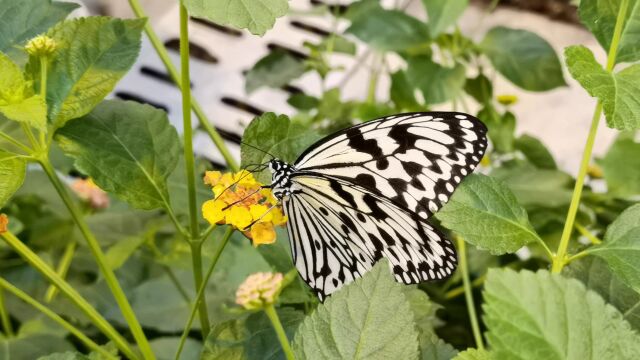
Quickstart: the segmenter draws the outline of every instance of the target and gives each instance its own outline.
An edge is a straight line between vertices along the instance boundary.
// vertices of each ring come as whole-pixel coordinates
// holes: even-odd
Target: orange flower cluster
[[[1,234],[8,231],[8,228],[9,220],[6,214],[0,214],[0,234]]]
[[[206,201],[202,206],[203,217],[211,224],[226,224],[231,225],[240,230],[253,242],[254,246],[273,243],[277,239],[274,227],[286,223],[286,218],[279,207],[274,207],[277,203],[270,190],[261,188],[262,184],[256,181],[252,174],[245,170],[235,173],[222,173],[218,171],[207,171],[204,178],[205,184],[210,185],[214,194],[214,199]],[[253,223],[250,229],[245,228]]]

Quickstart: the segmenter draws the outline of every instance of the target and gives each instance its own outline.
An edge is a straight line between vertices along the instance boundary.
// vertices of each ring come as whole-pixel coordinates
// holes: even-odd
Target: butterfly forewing
[[[319,141],[302,154],[293,166],[300,173],[310,172],[323,176],[335,178],[359,185],[371,192],[390,199],[401,207],[413,212],[424,219],[428,218],[444,204],[464,177],[474,170],[486,150],[486,127],[478,120],[470,115],[452,112],[434,112],[430,113],[413,113],[386,117],[346,129]]]

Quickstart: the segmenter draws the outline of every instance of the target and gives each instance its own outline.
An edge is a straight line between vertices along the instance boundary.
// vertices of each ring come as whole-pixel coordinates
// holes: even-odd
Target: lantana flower
[[[97,210],[100,209],[104,209],[108,207],[110,202],[107,193],[105,192],[96,185],[91,178],[86,179],[78,179],[74,181],[71,185],[72,190],[83,200],[89,203],[92,208]]]
[[[276,302],[277,298],[283,287],[283,281],[284,277],[282,273],[260,272],[251,275],[240,285],[236,293],[236,303],[248,310],[255,310],[264,308],[265,306],[272,305]]]
[[[7,215],[3,214],[0,214],[0,234],[7,232],[8,230],[9,219],[8,219]]]
[[[222,173],[218,171],[207,171],[204,177],[204,183],[212,187],[214,198],[203,203],[202,210],[204,218],[211,224],[228,224],[242,231],[253,242],[254,246],[273,243],[276,239],[275,226],[286,224],[286,219],[269,189],[262,188],[262,184],[258,182],[250,172],[243,170],[236,173]]]

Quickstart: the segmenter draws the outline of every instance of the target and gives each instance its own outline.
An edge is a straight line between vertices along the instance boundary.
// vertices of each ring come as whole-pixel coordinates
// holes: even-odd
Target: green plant
[[[423,0],[429,21],[408,16],[400,6],[389,10],[370,0],[355,2],[345,14],[325,6],[309,16],[332,14],[336,25],[324,40],[305,44],[309,57],[303,60],[280,51],[265,56],[246,74],[248,93],[262,87],[280,87],[308,72],[317,75],[323,85],[321,94],[292,94],[288,101],[298,112],[291,117],[269,113],[256,117],[244,132],[245,141],[290,162],[319,137],[352,123],[403,111],[424,111],[437,104],[450,104],[453,109],[468,111],[469,102],[478,103],[478,117],[488,126],[491,148],[482,162],[483,173],[469,176],[434,220],[456,240],[461,266],[447,281],[409,286],[397,284],[382,263],[320,304],[298,277],[290,258],[285,232],[270,225],[246,234],[257,243],[276,243],[254,247],[238,230],[252,220],[251,208],[224,211],[223,218],[208,222],[212,193],[198,178],[211,168],[193,154],[191,116],[192,109],[228,163],[228,174],[207,173],[206,180],[217,196],[224,181],[244,176],[185,84],[189,81],[188,15],[263,34],[289,9],[286,1],[182,1],[180,5],[181,69],[175,69],[137,0],[128,1],[139,19],[127,20],[99,17],[64,20],[76,5],[45,0],[0,1],[0,9],[8,9],[0,22],[0,207],[9,217],[0,217],[0,351],[12,358],[72,359],[121,357],[133,359],[177,358],[230,359],[295,358],[512,359],[634,358],[639,352],[640,306],[640,205],[633,203],[640,192],[640,146],[634,134],[640,126],[638,23],[640,19],[640,3],[634,0],[581,0],[579,16],[607,52],[606,66],[598,64],[590,50],[580,45],[568,47],[563,55],[569,72],[598,101],[576,178],[561,170],[541,140],[528,135],[515,136],[517,118],[510,106],[517,98],[494,95],[491,79],[501,75],[525,91],[544,91],[565,85],[560,60],[546,41],[532,32],[502,27],[493,28],[477,43],[463,35],[455,24],[469,2],[465,0]],[[136,60],[143,31],[148,36],[184,97],[182,140],[162,111],[144,104],[104,99]],[[339,88],[327,88],[326,79],[330,72],[351,72],[331,66],[330,55],[355,57],[356,67],[370,61],[370,82],[363,100],[343,100]],[[251,273],[268,271],[287,274],[262,307],[232,305],[236,289]],[[622,131],[605,156],[594,161],[591,154],[602,112],[608,126]],[[241,164],[249,168],[268,159],[263,151],[243,144]],[[379,78],[387,73],[391,77],[388,100],[377,99]],[[390,71],[387,57],[402,58],[402,67]],[[344,34],[336,32],[338,20],[351,22]],[[356,58],[355,37],[368,48]],[[268,184],[268,172],[256,172],[255,180]],[[606,193],[592,188],[598,181],[607,184]],[[245,178],[246,189],[259,186]],[[514,254],[525,246],[528,256]]]

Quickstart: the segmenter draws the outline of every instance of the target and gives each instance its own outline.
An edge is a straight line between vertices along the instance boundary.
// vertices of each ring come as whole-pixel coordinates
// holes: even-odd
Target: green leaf
[[[291,163],[310,145],[320,137],[317,132],[310,129],[305,125],[291,121],[286,115],[281,115],[277,116],[273,113],[267,113],[255,118],[244,131],[243,142],[241,150],[242,167],[246,166],[250,164],[263,164],[271,159],[270,153],[280,159]],[[257,180],[266,183],[270,183],[270,175],[268,169],[256,174]]]
[[[97,185],[107,192],[111,192],[138,209],[154,209],[168,205],[167,177],[175,168],[180,150],[179,140],[176,130],[170,125],[165,112],[150,106],[137,103],[113,100],[101,103],[87,116],[70,122],[57,133],[56,137],[61,147],[69,156],[73,157],[77,168],[94,179]]]
[[[120,268],[131,256],[138,248],[144,244],[146,238],[142,236],[137,236],[139,237],[127,238],[122,239],[114,245],[110,247],[107,251],[105,255],[107,264],[112,270],[116,270]]]
[[[489,270],[485,284],[484,297],[484,321],[489,330],[486,334],[491,350],[492,359],[534,359],[565,360],[600,359],[634,359],[640,351],[640,338],[622,318],[621,314],[613,307],[605,303],[599,295],[592,291],[588,291],[579,281],[544,271],[533,272],[527,271],[516,272],[509,269]]]
[[[475,99],[478,103],[483,104],[490,104],[493,96],[493,87],[491,81],[483,74],[479,74],[478,76],[472,79],[467,79],[465,85],[464,90]]]
[[[222,25],[230,25],[237,28],[247,29],[253,34],[262,36],[270,29],[274,26],[276,19],[285,15],[289,8],[287,0],[184,0],[183,2],[188,10],[189,14],[195,17],[204,18]]]
[[[91,358],[78,352],[77,352],[67,351],[69,352],[60,353],[56,353],[44,356],[38,358],[38,360],[91,360]]]
[[[4,206],[18,189],[21,187],[24,181],[26,172],[26,161],[22,158],[20,158],[13,154],[0,150],[0,208],[4,207]]]
[[[490,354],[488,351],[479,349],[475,349],[471,348],[459,353],[458,354],[453,360],[490,360],[491,358]]]
[[[637,155],[640,154],[640,143],[635,141],[632,134],[621,134],[609,148],[604,158],[598,162],[602,167],[609,192],[614,196],[627,197],[640,194],[640,157]]]
[[[636,291],[640,293],[640,204],[637,204],[627,209],[608,227],[602,244],[586,249],[587,253],[600,257],[607,262],[610,268],[623,282]]]
[[[510,168],[504,167],[497,169],[490,174],[505,183],[514,194],[521,205],[526,206],[533,206],[554,207],[565,206],[569,204],[572,196],[573,178],[566,173],[558,170],[539,169],[529,166],[518,166]]]
[[[393,102],[399,110],[411,110],[419,108],[419,105],[415,97],[414,88],[407,75],[406,71],[399,70],[391,75],[390,97]]]
[[[46,105],[41,97],[33,94],[33,90],[30,83],[26,81],[20,67],[16,64],[4,54],[0,52],[0,66],[3,70],[0,74],[0,114],[4,115],[7,119],[24,123],[41,130],[46,129]]]
[[[418,359],[418,334],[415,329],[413,314],[400,284],[395,281],[389,270],[389,264],[383,260],[361,278],[356,280],[335,293],[316,309],[314,313],[307,317],[299,328],[294,340],[293,347],[298,359],[388,359],[392,358],[403,359]]]
[[[515,134],[516,120],[514,114],[508,111],[501,115],[496,110],[490,103],[478,112],[477,117],[486,125],[489,130],[489,137],[496,151],[500,153],[509,153],[513,151]]]
[[[456,23],[457,20],[462,14],[468,5],[469,0],[422,0],[423,3],[427,11],[428,17],[428,22],[427,22],[431,35],[435,37]]]
[[[215,325],[207,337],[202,353],[201,360],[215,360],[219,359],[238,360],[245,360],[246,356],[244,350],[245,339],[247,335],[244,325],[241,321],[232,320]]]
[[[624,130],[631,130],[640,128],[640,64],[630,66],[619,72],[612,74],[608,72],[596,61],[592,52],[587,48],[581,45],[566,48],[565,53],[567,66],[571,74],[591,96],[598,98],[602,102],[608,127]]]
[[[582,22],[594,35],[605,51],[609,50],[613,36],[615,25],[620,8],[621,0],[581,0],[579,7],[579,15]],[[632,62],[640,59],[640,2],[634,0],[630,0],[617,51],[616,62]]]
[[[371,6],[358,12],[352,19],[351,25],[346,32],[354,35],[377,50],[386,51],[400,51],[423,46],[430,41],[429,31],[426,25],[416,18],[412,17],[401,11],[395,10],[386,10],[379,6]]]
[[[488,57],[496,69],[509,80],[516,85],[526,90],[535,91],[544,91],[566,85],[563,77],[561,64],[555,52],[546,40],[531,32],[503,27],[493,27],[486,35],[480,45],[481,49]]]
[[[174,170],[168,178],[167,181],[167,185],[170,196],[172,206],[176,214],[189,215],[189,199],[183,194],[187,194],[188,188],[188,182],[185,170],[184,158],[180,156]],[[204,184],[203,179],[198,175],[203,175],[206,170],[206,165],[204,159],[200,159],[196,158],[196,175],[196,182],[195,186],[196,194],[196,203],[201,204],[210,199],[213,198],[213,193],[210,187]]]
[[[524,134],[515,140],[515,149],[521,152],[526,157],[529,162],[538,168],[543,169],[557,169],[557,165],[552,155],[545,145],[537,138],[526,134]]]
[[[16,359],[37,359],[48,354],[59,352],[70,351],[73,349],[72,345],[67,341],[57,336],[46,334],[35,334],[35,335],[16,338],[10,338],[6,339],[0,338],[0,354],[3,354],[3,359],[11,360]]]
[[[436,214],[436,218],[441,221],[442,225],[461,235],[468,242],[482,249],[486,249],[495,255],[514,252],[528,243],[535,241],[541,241],[529,222],[526,211],[518,203],[515,196],[509,190],[504,183],[494,178],[478,174],[472,174],[465,179],[454,193],[450,201]]]
[[[0,0],[0,18],[3,20],[0,23],[0,51],[8,54],[16,61],[26,58],[26,53],[15,48],[17,46],[24,46],[26,41],[46,31],[55,24],[67,17],[70,12],[79,7],[79,5],[71,2],[53,2],[50,0],[23,0],[19,1],[11,0]]]
[[[304,111],[308,111],[318,107],[319,103],[319,99],[318,98],[301,93],[297,93],[292,95],[287,99],[287,103],[293,107],[299,110]]]
[[[408,58],[408,64],[407,75],[414,86],[420,89],[427,104],[436,104],[445,102],[456,98],[460,94],[465,82],[465,67],[460,64],[456,64],[454,68],[445,67],[432,61],[428,56],[416,56]]]
[[[282,87],[302,75],[305,71],[305,66],[303,62],[283,51],[275,51],[270,53],[258,61],[251,70],[246,74],[245,92],[250,93],[263,86],[275,88]]]
[[[180,341],[180,337],[174,336],[176,337],[157,337],[149,342],[154,354],[157,356],[157,360],[174,360],[174,355]],[[187,338],[183,350],[179,359],[182,360],[191,360],[200,359],[200,354],[203,347],[202,343],[191,338]]]
[[[449,360],[455,357],[459,353],[454,347],[433,335],[424,340],[421,340],[420,348],[421,352],[420,360]]]
[[[116,84],[126,73],[136,60],[140,49],[141,35],[146,19],[123,20],[106,17],[87,17],[61,22],[46,34],[56,41],[58,49],[48,69],[47,88],[47,103],[49,107],[49,119],[56,128],[62,127],[66,121],[86,115],[111,92]],[[33,78],[39,81],[39,60],[31,57],[27,68]]]
[[[573,277],[581,281],[585,284],[587,288],[596,292],[601,296],[610,304],[616,307],[623,315],[624,319],[630,323],[637,331],[640,330],[640,294],[629,287],[615,274],[611,270],[605,261],[597,257],[587,257],[571,262],[569,266],[563,269],[563,274]]]

